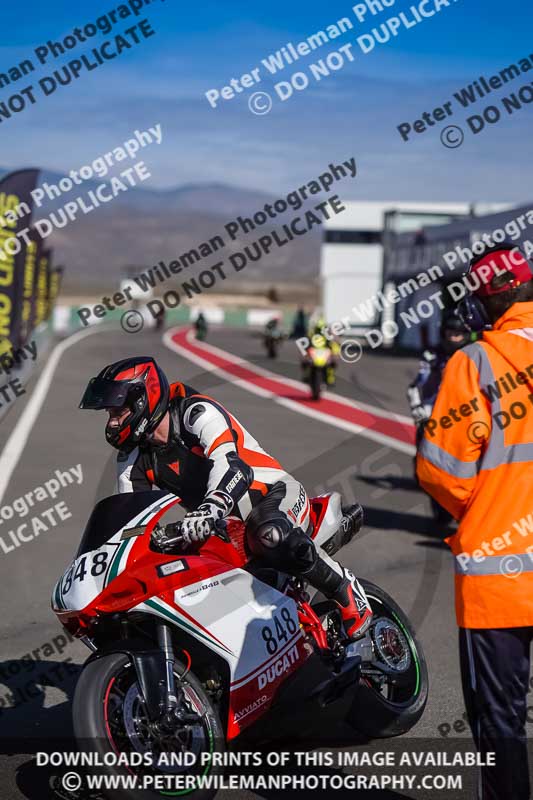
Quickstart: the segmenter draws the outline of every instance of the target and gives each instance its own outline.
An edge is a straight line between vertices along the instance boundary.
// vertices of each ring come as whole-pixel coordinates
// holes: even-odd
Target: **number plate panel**
[[[110,571],[117,554],[120,544],[109,542],[98,549],[85,554],[74,560],[64,573],[57,585],[53,597],[58,600],[62,608],[66,610],[80,610],[92,602],[101,592],[107,584]]]

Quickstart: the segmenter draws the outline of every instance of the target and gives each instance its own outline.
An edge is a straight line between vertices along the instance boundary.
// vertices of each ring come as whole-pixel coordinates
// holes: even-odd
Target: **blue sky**
[[[379,15],[359,24],[351,11],[353,3],[285,2],[201,2],[185,6],[172,0],[154,0],[145,13],[157,34],[117,59],[89,73],[0,126],[2,149],[0,165],[13,168],[32,164],[65,172],[89,161],[127,138],[133,129],[162,124],[165,141],[147,157],[154,189],[190,183],[222,182],[280,193],[309,180],[330,162],[356,157],[360,172],[345,199],[527,201],[530,193],[527,167],[532,161],[532,104],[474,136],[468,130],[461,149],[443,148],[438,135],[444,123],[404,144],[395,129],[450,99],[454,92],[480,75],[489,76],[533,52],[530,34],[533,10],[520,0],[508,0],[504,6],[494,0],[450,0],[450,7],[363,56],[354,39],[420,0],[399,0]],[[297,43],[346,15],[354,21],[355,29],[283,72],[278,81],[345,44],[352,43],[355,62],[281,104],[267,78],[257,88],[271,93],[275,104],[269,115],[255,117],[247,107],[251,90],[213,110],[203,95],[261,64],[261,59],[290,41]],[[15,4],[3,9],[3,29],[10,32],[9,46],[0,47],[0,73],[33,53],[33,48],[51,39],[60,39],[76,26],[92,22],[121,3],[93,1],[89,11],[74,8],[70,0],[52,0],[46,5],[29,0],[21,17]],[[12,87],[15,92],[133,23],[124,19],[111,34],[99,36]],[[457,108],[450,122],[464,126],[465,118],[533,80],[533,69],[468,112]],[[12,91],[8,87],[0,91],[0,102],[5,101]]]

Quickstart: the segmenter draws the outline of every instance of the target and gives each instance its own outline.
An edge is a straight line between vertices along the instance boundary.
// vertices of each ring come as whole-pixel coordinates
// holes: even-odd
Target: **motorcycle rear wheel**
[[[362,667],[361,683],[349,715],[349,723],[360,732],[372,738],[385,738],[400,735],[410,730],[422,716],[427,702],[429,686],[428,671],[423,651],[409,620],[403,611],[384,590],[369,581],[361,581],[375,616],[371,627],[375,650],[383,661],[393,667],[392,676],[393,682],[384,689],[372,675],[372,671]]]
[[[189,670],[181,684],[187,709],[201,715],[201,724],[187,726],[158,738],[149,722],[131,658],[126,653],[117,652],[107,654],[86,664],[76,687],[73,705],[73,720],[75,737],[80,751],[98,754],[102,760],[108,753],[153,753],[155,761],[159,752],[174,752],[195,751],[198,761],[202,752],[212,754],[204,756],[206,766],[198,766],[193,775],[221,774],[222,768],[211,765],[212,755],[225,752],[225,738],[218,714],[199,680]],[[162,800],[171,796],[177,796],[191,800],[211,800],[217,793],[217,789],[193,789],[178,792],[153,789],[120,789],[105,790],[105,796],[113,800]],[[113,776],[131,774],[131,770],[118,766],[105,766],[93,772]],[[143,772],[153,774],[182,774],[195,769],[180,768],[154,769],[146,768]],[[185,666],[175,661],[176,680],[185,672]]]

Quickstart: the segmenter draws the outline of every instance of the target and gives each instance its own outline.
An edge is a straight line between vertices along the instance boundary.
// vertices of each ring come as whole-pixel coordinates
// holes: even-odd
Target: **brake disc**
[[[410,648],[406,637],[398,625],[391,620],[382,618],[378,620],[372,628],[372,636],[376,656],[390,669],[396,672],[403,672],[407,670],[411,664],[412,658]]]

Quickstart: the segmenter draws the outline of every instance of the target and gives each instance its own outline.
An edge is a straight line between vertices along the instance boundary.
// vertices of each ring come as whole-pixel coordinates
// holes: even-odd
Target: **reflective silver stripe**
[[[482,461],[481,471],[495,468],[503,464],[518,463],[524,463],[533,461],[533,443],[525,443],[514,445],[504,446],[501,450],[489,448]]]
[[[533,444],[529,442],[505,446],[504,430],[497,425],[493,423],[486,448],[478,461],[472,462],[465,462],[453,456],[427,439],[423,438],[419,451],[431,464],[457,478],[473,478],[480,472],[494,469],[504,464],[533,462]],[[477,369],[480,388],[483,392],[483,397],[488,400],[485,392],[488,385],[495,385],[496,381],[486,350],[480,343],[472,343],[461,350],[470,359]],[[491,415],[501,412],[501,406],[499,398],[495,397],[491,402]]]
[[[457,478],[471,478],[476,477],[480,469],[481,460],[469,462],[460,460],[424,437],[419,449],[420,454],[436,467]],[[475,365],[479,374],[479,381],[490,380],[490,364],[484,351],[478,343],[472,343],[461,350]]]
[[[533,551],[532,553],[514,554],[510,554],[503,556],[486,556],[483,561],[477,562],[471,557],[468,562],[464,563],[464,553],[462,561],[458,555],[455,558],[455,573],[465,576],[475,576],[500,575],[508,579],[512,579],[519,576],[522,572],[533,572]]]
[[[533,342],[533,328],[523,328],[519,329],[512,329],[505,332],[511,333],[515,335],[520,336]]]
[[[480,472],[496,468],[504,464],[517,463],[525,463],[533,460],[533,443],[526,443],[506,446],[504,432],[497,424],[492,423],[490,436],[487,447],[480,460]],[[488,385],[495,385],[496,381],[486,350],[480,343],[473,343],[462,350],[475,365],[479,373],[480,389],[485,392]],[[495,397],[491,402],[491,412],[492,416],[501,411],[501,406],[499,398]],[[488,395],[483,395],[488,401]]]
[[[424,438],[419,449],[420,454],[425,458],[433,465],[453,476],[463,478],[470,478],[474,477],[478,474],[479,466],[479,461],[469,462],[461,461],[433,443]]]
[[[465,629],[465,635],[467,647],[467,651],[470,671],[471,685],[473,692],[477,691],[476,675],[475,668],[475,664],[473,654],[473,650],[471,638],[471,633],[469,629]]]

